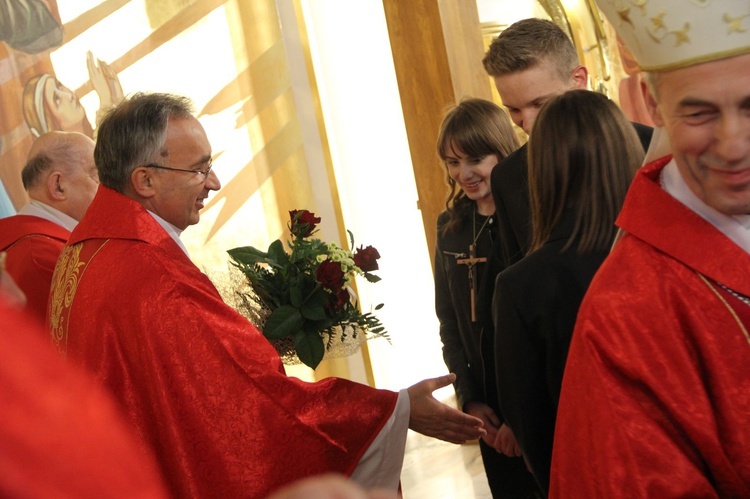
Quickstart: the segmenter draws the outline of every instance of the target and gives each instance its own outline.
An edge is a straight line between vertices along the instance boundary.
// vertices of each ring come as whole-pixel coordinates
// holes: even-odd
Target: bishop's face
[[[199,172],[207,169],[211,161],[211,148],[204,130],[198,119],[191,116],[183,118],[171,118],[168,123],[166,139],[164,147],[167,153],[159,162],[160,166],[185,170],[181,171],[158,169],[153,169],[154,189],[155,195],[150,201],[150,209],[159,216],[181,230],[199,222],[201,210],[210,191],[219,189],[221,185],[213,170],[206,175]]]
[[[658,98],[648,95],[647,102],[656,125],[664,127],[670,140],[671,149],[680,172],[692,192],[705,203],[720,212],[729,215],[750,214],[750,54],[713,62],[700,64],[659,74],[656,83]]]

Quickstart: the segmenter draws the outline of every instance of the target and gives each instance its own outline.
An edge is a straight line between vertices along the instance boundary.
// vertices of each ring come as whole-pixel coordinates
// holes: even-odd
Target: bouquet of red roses
[[[347,336],[368,338],[378,336],[388,337],[381,322],[371,313],[362,313],[350,285],[357,274],[374,283],[381,279],[371,272],[378,269],[379,252],[371,246],[357,248],[353,253],[333,243],[327,243],[312,237],[321,218],[306,210],[292,210],[290,214],[289,228],[291,236],[287,252],[280,240],[273,241],[265,253],[253,247],[239,247],[228,251],[233,263],[245,276],[253,292],[251,299],[270,311],[263,325],[258,325],[269,340],[293,339],[295,352],[301,361],[312,368],[316,368],[334,341],[345,340]],[[349,231],[350,245],[354,247],[353,235]],[[382,303],[374,308],[381,309]]]

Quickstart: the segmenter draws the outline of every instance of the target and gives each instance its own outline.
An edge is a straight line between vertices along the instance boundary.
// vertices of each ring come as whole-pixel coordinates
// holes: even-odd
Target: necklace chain
[[[476,231],[476,221],[477,209],[475,208],[473,212],[473,218],[472,216],[473,226],[473,239],[472,246],[476,246],[478,240],[482,233],[484,229],[488,224],[492,224],[492,215],[487,216],[484,222],[481,226],[478,233]]]

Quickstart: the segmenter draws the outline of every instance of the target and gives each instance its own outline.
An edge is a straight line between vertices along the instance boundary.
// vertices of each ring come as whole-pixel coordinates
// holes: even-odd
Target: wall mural
[[[316,210],[290,80],[288,63],[274,1],[193,0],[0,0],[0,217],[11,215],[28,200],[19,176],[32,143],[41,134],[50,130],[80,131],[94,138],[103,111],[130,93],[141,91],[167,91],[191,97],[214,150],[214,164],[223,188],[209,200],[201,224],[186,231],[186,243],[193,257],[207,267],[224,258],[226,248],[249,244],[261,246],[283,234],[289,210],[301,207]],[[246,220],[262,220],[261,224],[250,226]]]

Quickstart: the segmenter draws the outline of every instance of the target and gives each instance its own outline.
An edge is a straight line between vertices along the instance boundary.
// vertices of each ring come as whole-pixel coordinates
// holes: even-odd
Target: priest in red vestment
[[[99,125],[95,157],[102,186],[62,253],[55,272],[50,303],[50,325],[54,343],[68,358],[93,370],[119,401],[140,434],[154,449],[172,494],[177,497],[261,497],[299,478],[332,471],[348,475],[365,486],[397,489],[407,428],[458,443],[482,435],[481,421],[437,402],[430,392],[453,381],[453,376],[427,380],[397,394],[333,377],[311,384],[286,376],[276,351],[253,325],[224,303],[208,278],[190,261],[178,233],[197,221],[208,193],[221,187],[211,167],[211,148],[201,124],[192,116],[188,99],[166,94],[138,94],[120,104]]]
[[[0,361],[0,400],[2,404],[2,418],[0,422],[0,497],[34,497],[161,498],[167,495],[152,455],[143,443],[138,440],[113,401],[90,376],[60,358],[43,335],[39,324],[12,303],[13,283],[8,274],[0,269]]]
[[[41,322],[45,320],[52,276],[59,255],[72,230],[83,215],[99,186],[93,157],[94,143],[90,138],[80,133],[55,131],[42,135],[34,144],[29,154],[29,159],[22,172],[22,181],[31,201],[22,207],[17,215],[0,219],[0,251],[6,251],[6,269],[27,296],[27,310]]]
[[[668,135],[672,155],[643,166],[631,187],[617,224],[625,233],[596,275],[581,306],[564,376],[553,453],[551,497],[750,497],[750,214],[750,30],[732,29],[748,19],[748,0],[713,2],[679,2],[652,0],[639,9],[631,9],[626,23],[619,1],[597,0],[637,59],[650,84],[645,100],[657,125]],[[678,46],[666,38],[682,33]],[[653,19],[661,19],[662,26],[654,28]]]

